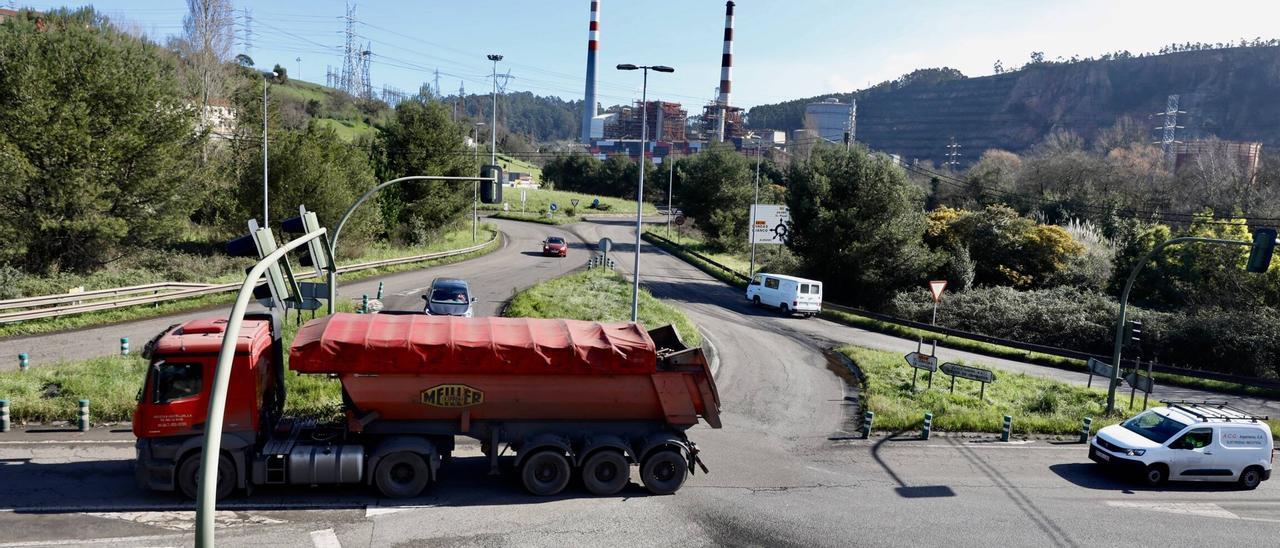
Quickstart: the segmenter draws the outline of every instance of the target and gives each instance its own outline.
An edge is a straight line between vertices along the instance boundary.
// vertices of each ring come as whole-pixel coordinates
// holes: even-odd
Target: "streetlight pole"
[[[492,102],[493,108],[492,112],[491,141],[491,165],[496,165],[496,108],[497,110],[496,94],[497,88],[496,83],[497,79],[496,72],[496,63],[504,58],[502,55],[494,54],[490,54],[486,57],[493,62],[493,70],[492,74],[493,82]]]
[[[631,64],[620,64],[615,67],[619,70],[634,70],[639,69],[643,70],[642,89],[642,133],[637,194],[636,234],[634,254],[632,310],[632,323],[638,323],[638,295],[640,279],[640,255],[642,228],[643,191],[646,155],[647,149],[647,74],[650,69],[660,72],[672,73],[675,69],[665,66],[638,66]]]
[[[478,181],[473,181],[473,243],[478,239],[478,213],[477,209],[478,199]],[[485,125],[484,122],[477,122],[474,124],[476,138],[472,141],[475,148],[475,160],[478,165],[478,153],[479,149],[478,134],[481,126]]]
[[[268,78],[276,77],[277,73],[273,71],[261,71],[263,78],[263,109],[262,113],[263,117],[263,194],[264,198],[263,209],[263,227],[268,226],[269,221],[268,184]]]
[[[673,211],[673,190],[674,168],[674,153],[669,153],[665,161],[669,162],[669,176],[668,199],[667,222],[667,228],[666,235],[669,240],[670,236]]]
[[[749,278],[754,277],[754,271],[756,240],[755,235],[754,224],[759,197],[759,180],[761,157],[761,144],[758,140],[756,144],[757,154],[757,160],[755,172],[755,184],[753,204],[750,210],[749,230],[751,249],[749,271]]]

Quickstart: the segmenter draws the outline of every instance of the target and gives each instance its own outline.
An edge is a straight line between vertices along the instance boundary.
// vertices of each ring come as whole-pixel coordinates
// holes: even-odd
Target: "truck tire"
[[[688,475],[688,462],[681,453],[673,449],[663,449],[654,452],[643,461],[641,468],[641,478],[646,488],[651,492],[658,495],[665,495],[674,493],[681,487]]]
[[[753,297],[752,302],[755,307],[759,307],[762,306],[760,297],[758,295]]]
[[[533,454],[524,460],[521,469],[521,479],[524,486],[529,493],[541,496],[550,496],[561,492],[567,485],[570,479],[570,465],[565,456],[553,450],[543,450]]]
[[[200,461],[200,453],[196,452],[183,460],[178,468],[177,477],[178,486],[183,495],[192,500],[196,500],[198,496]],[[234,464],[228,456],[222,454],[218,460],[218,475],[216,493],[216,500],[222,500],[230,496],[237,482],[237,478]]]
[[[378,490],[385,496],[391,498],[409,498],[414,497],[421,493],[430,481],[430,473],[426,463],[419,454],[409,451],[397,451],[384,456],[378,463],[374,478]]]
[[[1262,480],[1263,471],[1260,467],[1254,466],[1250,466],[1241,473],[1238,482],[1240,489],[1251,490],[1256,489],[1260,484]]]
[[[605,449],[592,454],[583,465],[581,471],[583,483],[587,490],[594,495],[613,495],[623,489],[629,481],[630,475],[630,464],[621,452],[615,450]]]

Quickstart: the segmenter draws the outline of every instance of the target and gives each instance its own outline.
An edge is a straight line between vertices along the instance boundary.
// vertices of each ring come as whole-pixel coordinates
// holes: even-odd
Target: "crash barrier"
[[[616,269],[616,262],[611,258],[607,259],[599,255],[595,255],[588,260],[587,265],[588,269],[603,268]]]
[[[0,301],[0,325],[28,320],[68,316],[82,313],[178,300],[234,291],[240,287],[240,282],[224,284],[201,284],[165,282],[153,284],[89,291],[71,294],[22,298]],[[464,248],[405,257],[373,261],[338,267],[338,273],[344,273],[468,254],[482,249],[494,243],[500,237],[500,233],[485,242]],[[313,272],[295,278],[304,279],[316,276]],[[139,297],[139,293],[152,293]]]

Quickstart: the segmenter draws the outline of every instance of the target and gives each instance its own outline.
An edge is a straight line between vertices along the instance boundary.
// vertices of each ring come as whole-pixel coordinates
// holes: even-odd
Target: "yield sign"
[[[939,302],[942,294],[947,284],[947,280],[941,280],[939,281],[930,281],[929,284],[932,295],[935,302]]]

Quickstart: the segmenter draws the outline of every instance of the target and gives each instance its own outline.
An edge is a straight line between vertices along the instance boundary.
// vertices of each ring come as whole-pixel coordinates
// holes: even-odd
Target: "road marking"
[[[117,505],[48,506],[36,506],[12,508],[0,508],[0,513],[52,514],[57,513],[104,513],[188,510],[192,505],[179,503],[157,504],[133,504],[125,502]],[[367,502],[343,502],[315,503],[298,502],[290,503],[262,503],[250,501],[238,501],[240,502],[218,503],[219,507],[232,511],[280,511],[303,510],[356,510],[366,507]]]
[[[84,514],[93,517],[126,521],[176,531],[193,531],[195,527],[195,511],[151,511],[129,512],[85,512]],[[244,514],[232,511],[217,511],[214,518],[218,527],[239,527],[251,525],[273,525],[285,523],[284,521],[251,514]]]
[[[1081,444],[1065,444],[1061,446],[1033,445],[1035,440],[1027,440],[1023,442],[965,442],[961,441],[962,445],[927,444],[917,443],[911,439],[903,439],[899,441],[892,441],[883,446],[887,449],[935,448],[956,449],[962,448],[979,449],[1007,449],[1053,451],[1079,451],[1085,446]],[[869,447],[876,442],[863,439],[852,439],[850,440],[833,440],[831,444],[839,446],[850,446],[865,445]]]
[[[1106,501],[1109,507],[1135,509],[1159,512],[1248,521],[1256,521],[1274,523],[1280,523],[1280,519],[1249,517],[1238,515],[1215,503],[1187,502],[1165,502],[1161,501],[1153,502],[1129,501]]]
[[[0,548],[15,548],[41,546],[86,545],[111,544],[136,546],[150,541],[169,540],[184,540],[191,535],[173,534],[164,535],[123,537],[80,539],[67,539],[0,543]]]
[[[132,445],[136,441],[131,439],[129,440],[40,440],[18,441],[0,441],[0,445],[90,445],[113,444],[125,444]]]
[[[432,508],[432,506],[422,505],[383,506],[379,504],[366,506],[366,512],[365,517],[367,518],[397,513],[408,510]]]
[[[311,539],[315,548],[342,548],[333,528],[309,532]]]

